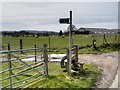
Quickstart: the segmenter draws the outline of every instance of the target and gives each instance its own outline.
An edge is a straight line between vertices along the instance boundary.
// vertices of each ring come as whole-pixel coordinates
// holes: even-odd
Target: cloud
[[[116,26],[118,18],[118,4],[114,2],[115,3],[107,2],[106,3],[100,2],[102,3],[94,2],[64,2],[60,3],[56,2],[19,2],[5,2],[3,3],[2,12],[2,17],[3,21],[2,26],[3,26],[3,30],[20,30],[24,28],[26,29],[30,29],[51,30],[57,30],[57,31],[61,29],[65,30],[67,25],[60,25],[58,22],[59,18],[64,17],[69,17],[69,11],[72,10],[73,12],[73,23],[76,25],[93,26],[92,24],[96,25],[96,27],[101,27],[113,28],[117,28]],[[111,25],[112,24],[114,25]]]
[[[119,0],[73,0],[75,1],[71,0],[0,0],[3,2],[119,2]]]

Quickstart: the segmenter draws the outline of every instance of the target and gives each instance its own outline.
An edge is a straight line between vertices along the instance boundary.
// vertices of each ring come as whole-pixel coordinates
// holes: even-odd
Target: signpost
[[[69,38],[69,71],[68,72],[70,76],[71,74],[71,68],[72,54],[72,31],[71,33],[72,29],[72,11],[70,11],[70,18],[60,18],[59,21],[60,24],[70,24]]]
[[[71,67],[72,55],[72,31],[71,33],[72,29],[72,11],[70,11],[70,25],[69,38],[69,75],[71,75]]]
[[[60,24],[69,24],[69,18],[60,18],[59,21]]]

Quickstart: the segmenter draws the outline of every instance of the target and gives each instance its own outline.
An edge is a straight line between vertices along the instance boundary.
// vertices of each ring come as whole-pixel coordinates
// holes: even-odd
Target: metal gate
[[[45,44],[43,48],[36,48],[38,47],[26,49],[20,50],[22,49],[18,50],[14,50],[0,51],[0,66],[2,66],[2,69],[0,71],[0,76],[3,78],[0,78],[0,83],[1,81],[2,86],[0,86],[0,89],[8,88],[12,89],[13,88],[22,88],[31,83],[32,82],[33,82],[39,79],[43,76],[46,76],[48,74],[47,59],[48,59],[47,56],[47,45]]]

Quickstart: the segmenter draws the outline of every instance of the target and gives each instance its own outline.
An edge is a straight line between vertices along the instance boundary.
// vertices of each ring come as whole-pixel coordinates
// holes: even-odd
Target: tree
[[[64,35],[63,34],[62,30],[60,30],[59,35],[60,36]]]

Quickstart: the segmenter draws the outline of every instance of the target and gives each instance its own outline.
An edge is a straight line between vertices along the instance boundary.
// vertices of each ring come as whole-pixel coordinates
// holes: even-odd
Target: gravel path
[[[118,88],[118,73],[115,77],[115,79],[113,81],[112,86],[111,84],[110,88]]]
[[[101,80],[96,83],[97,88],[107,88],[111,87],[112,82],[113,84],[113,80],[114,80],[117,73],[118,63],[118,52],[113,52],[109,53],[105,53],[97,55],[93,54],[80,54],[79,57],[79,62],[82,62],[96,64],[99,68],[99,70],[100,68],[102,72],[101,79]],[[119,83],[117,81],[114,82]]]

